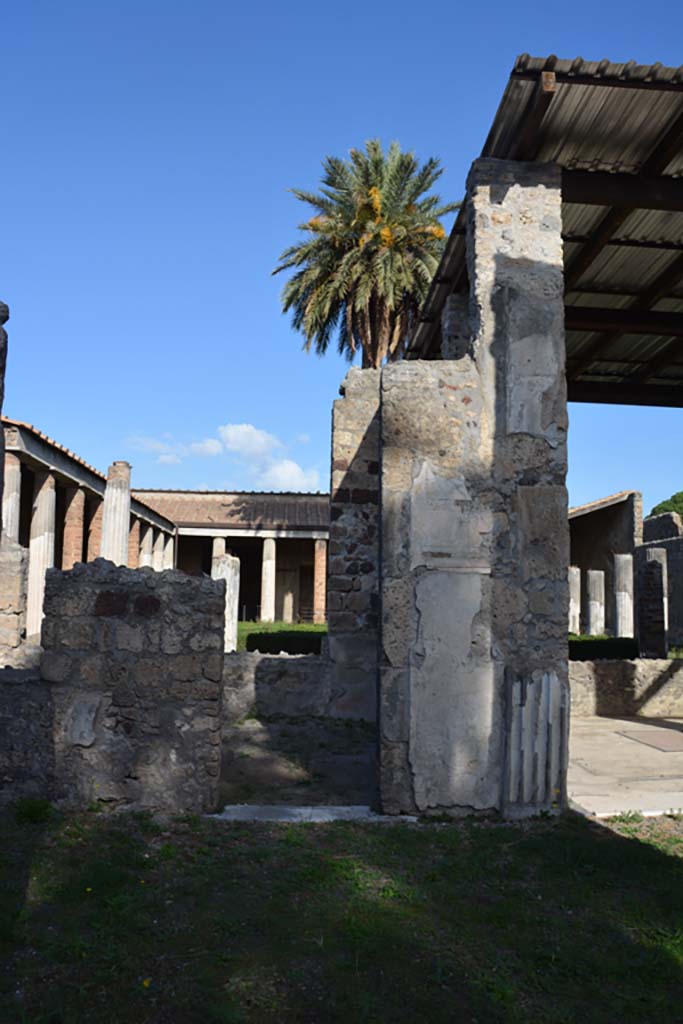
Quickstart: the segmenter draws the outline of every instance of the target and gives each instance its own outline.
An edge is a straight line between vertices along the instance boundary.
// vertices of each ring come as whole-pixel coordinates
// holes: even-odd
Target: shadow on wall
[[[593,663],[596,715],[605,717],[618,716],[632,717],[640,715],[643,709],[669,685],[675,675],[683,673],[683,663],[678,660],[669,660],[664,668],[658,668],[653,679],[640,686],[638,678],[639,669],[643,672],[656,662],[644,659],[638,662],[633,661]],[[656,661],[657,666],[661,666],[664,662]]]

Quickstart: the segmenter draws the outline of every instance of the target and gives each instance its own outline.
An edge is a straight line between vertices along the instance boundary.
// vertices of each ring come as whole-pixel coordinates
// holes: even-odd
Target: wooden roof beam
[[[628,405],[683,408],[683,380],[680,386],[670,385],[652,385],[629,383],[593,382],[569,381],[568,386],[568,402]]]
[[[644,334],[677,337],[683,337],[683,314],[633,309],[620,309],[565,306],[565,330],[584,331],[602,331],[620,334]]]
[[[646,176],[620,173],[562,170],[562,197],[564,202],[619,208],[626,208],[629,212],[635,209],[663,210],[677,212],[683,211],[683,179],[663,176]]]

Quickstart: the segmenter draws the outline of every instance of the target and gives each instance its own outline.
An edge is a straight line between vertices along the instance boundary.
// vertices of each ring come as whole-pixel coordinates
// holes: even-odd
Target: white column
[[[600,570],[588,570],[587,575],[588,609],[588,634],[594,636],[604,634],[605,628],[605,572]]]
[[[128,551],[130,520],[130,464],[124,461],[116,461],[109,467],[104,502],[101,546],[100,550],[101,556],[119,565],[126,566],[128,562]]]
[[[51,472],[36,471],[30,533],[27,609],[26,627],[27,637],[33,637],[39,634],[43,617],[43,605],[45,585],[45,576],[47,569],[54,566],[55,550],[55,527],[56,493],[55,479]]]
[[[274,538],[265,538],[263,542],[261,593],[261,607],[260,622],[273,622],[275,618],[276,558],[276,544]]]
[[[163,569],[174,569],[174,537],[170,534],[165,534],[164,539]]]
[[[21,482],[21,463],[19,457],[14,452],[6,452],[4,462],[4,484],[2,514],[2,520],[3,536],[17,542],[19,538]]]
[[[579,567],[575,566],[570,566],[568,571],[569,593],[569,632],[576,635],[580,635],[581,590],[581,571]]]
[[[153,555],[153,559],[152,563],[153,567],[156,571],[162,571],[164,567],[164,550],[165,546],[164,535],[161,530],[154,529]]]
[[[139,563],[140,568],[153,566],[153,527],[146,523],[141,523],[141,539]]]
[[[226,537],[214,537],[212,543],[212,557],[211,574],[213,578],[219,578],[217,575],[217,568],[221,560],[226,554]]]
[[[634,637],[634,604],[633,595],[634,581],[633,556],[629,554],[614,554],[614,632],[616,637]]]
[[[237,649],[237,629],[239,598],[240,572],[240,558],[227,554],[225,554],[212,561],[212,577],[216,579],[224,579],[226,583],[225,608],[224,649],[226,653],[232,652]]]

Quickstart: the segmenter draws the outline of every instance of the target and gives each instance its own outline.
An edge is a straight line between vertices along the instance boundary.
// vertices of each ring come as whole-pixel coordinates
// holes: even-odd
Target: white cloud
[[[305,433],[301,433],[296,437],[296,441],[301,444],[309,444],[311,439],[309,434]]]
[[[291,491],[304,491],[317,490],[319,485],[319,475],[316,469],[305,470],[295,461],[288,459],[274,460],[258,474],[258,481],[260,486],[267,489]]]
[[[246,459],[262,460],[270,456],[274,450],[283,447],[282,442],[275,436],[250,424],[228,424],[218,427],[218,433],[226,449],[239,455]]]
[[[214,438],[207,438],[199,442],[192,442],[189,446],[190,454],[202,456],[215,456],[220,455],[223,451],[223,447],[220,441]]]
[[[159,455],[157,462],[161,464],[165,464],[170,465],[179,464],[183,461],[177,454],[173,453],[164,453]]]
[[[128,444],[135,450],[147,452],[154,454],[168,453],[172,451],[172,445],[166,442],[150,437],[140,435],[136,435],[128,439]]]

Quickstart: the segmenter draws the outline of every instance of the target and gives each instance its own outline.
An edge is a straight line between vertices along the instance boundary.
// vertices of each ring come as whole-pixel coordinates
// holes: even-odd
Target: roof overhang
[[[517,59],[481,154],[485,158],[553,163],[561,167],[565,284],[565,315],[568,392],[569,401],[668,406],[683,406],[683,68],[548,58],[523,57]],[[466,203],[459,212],[421,314],[421,320],[409,346],[408,358],[440,358],[441,311],[449,294],[468,291],[465,232]]]

